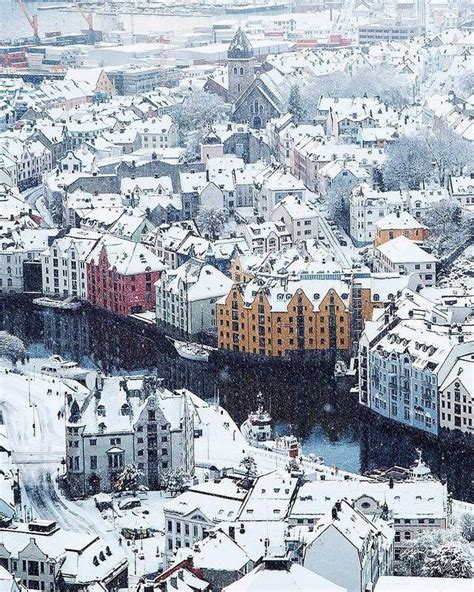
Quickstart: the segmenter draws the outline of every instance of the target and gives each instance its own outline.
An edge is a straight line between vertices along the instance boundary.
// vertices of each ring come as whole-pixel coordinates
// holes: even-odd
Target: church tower
[[[234,102],[250,85],[254,79],[254,56],[253,49],[244,31],[239,27],[227,51],[228,66],[228,82],[229,86],[228,90],[230,99]]]

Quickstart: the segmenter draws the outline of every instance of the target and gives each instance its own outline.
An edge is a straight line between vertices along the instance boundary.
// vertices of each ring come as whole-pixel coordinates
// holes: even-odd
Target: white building
[[[314,239],[318,238],[318,232],[319,212],[315,207],[302,201],[302,200],[291,195],[285,198],[280,202],[276,206],[272,213],[271,220],[276,223],[283,222],[291,236],[293,244],[302,241]]]
[[[415,273],[419,274],[422,282],[424,286],[433,286],[436,282],[436,266],[438,262],[437,258],[423,249],[414,242],[404,236],[398,236],[398,237],[377,246],[374,250],[375,259],[374,264],[374,270],[381,272],[395,272],[408,274]]]
[[[280,165],[270,165],[254,177],[254,194],[255,198],[254,203],[259,214],[267,221],[271,219],[272,212],[277,204],[283,199],[290,194],[304,201],[307,191],[304,183],[293,175],[286,166]]]
[[[330,514],[320,520],[313,534],[308,537],[304,552],[303,566],[351,592],[365,592],[376,583],[380,576],[392,573],[394,551],[393,547],[394,533],[388,522],[382,518],[370,519],[358,510],[353,508],[347,501],[335,502]]]
[[[43,293],[47,295],[57,295],[63,297],[76,296],[82,299],[87,299],[87,282],[86,259],[96,244],[103,235],[96,232],[79,229],[72,229],[65,237],[56,239],[50,247],[41,254],[42,266],[42,277]]]
[[[193,260],[189,260],[175,270],[164,270],[155,285],[156,289],[156,318],[158,323],[163,323],[189,335],[216,331],[216,301],[227,294],[234,283],[230,278],[211,265]]]
[[[190,476],[194,473],[194,410],[188,394],[183,391],[179,393],[169,391],[161,386],[155,376],[121,376],[103,378],[98,374],[94,390],[81,399],[70,395],[69,411],[70,417],[66,427],[66,440],[67,480],[73,496],[86,495],[100,491],[111,491],[118,476],[125,466],[134,463],[143,474],[143,484],[152,489],[158,488],[164,475],[175,468]]]
[[[128,586],[128,562],[122,549],[116,545],[112,546],[95,535],[82,532],[74,532],[61,529],[56,522],[47,520],[37,520],[27,524],[18,522],[0,529],[2,544],[0,548],[0,560],[14,576],[21,580],[27,588],[49,592],[82,590],[85,592],[100,589],[109,592],[115,592]]]
[[[164,149],[177,146],[178,138],[178,129],[170,115],[163,115],[162,117],[156,118],[150,118],[145,121],[135,125],[141,140],[141,143],[144,148],[153,149],[158,153]]]

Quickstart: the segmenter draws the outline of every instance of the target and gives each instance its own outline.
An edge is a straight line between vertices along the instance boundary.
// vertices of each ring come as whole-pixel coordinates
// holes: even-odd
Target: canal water
[[[274,419],[277,431],[282,434],[291,431],[302,440],[304,453],[313,453],[324,458],[326,464],[359,473],[395,465],[409,466],[417,456],[416,448],[422,449],[424,459],[437,476],[447,478],[449,488],[457,500],[474,501],[472,482],[474,464],[472,450],[461,441],[456,443],[435,440],[429,437],[383,421],[359,408],[356,400],[345,390],[336,388],[335,381],[327,369],[313,365],[309,368],[294,365],[246,364],[232,360],[211,365],[192,362],[180,358],[163,336],[154,331],[88,308],[75,312],[41,309],[28,303],[8,301],[0,302],[0,330],[6,330],[24,340],[31,356],[45,357],[54,353],[76,361],[85,367],[98,368],[108,374],[146,370],[156,372],[163,377],[168,388],[187,388],[206,399],[217,398],[239,425],[255,405],[257,393],[261,391]]]

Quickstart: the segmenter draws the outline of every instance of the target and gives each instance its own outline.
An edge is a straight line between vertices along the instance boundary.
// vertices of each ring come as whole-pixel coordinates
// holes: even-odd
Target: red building
[[[154,283],[159,279],[161,272],[165,267],[159,258],[141,244],[111,236],[104,236],[92,251],[87,260],[87,299],[89,303],[123,316],[155,309],[155,294]]]

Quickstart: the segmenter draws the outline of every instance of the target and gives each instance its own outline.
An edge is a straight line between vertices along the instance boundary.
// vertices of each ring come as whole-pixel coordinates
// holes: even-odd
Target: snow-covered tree
[[[196,219],[198,227],[208,233],[212,240],[216,240],[219,236],[228,220],[228,214],[227,209],[204,206],[200,206]]]
[[[461,516],[460,521],[460,531],[463,538],[469,542],[474,542],[474,514],[470,513],[466,513]]]
[[[180,145],[185,146],[188,133],[207,129],[212,125],[226,117],[230,112],[230,105],[226,104],[218,95],[201,91],[190,91],[185,97],[182,103],[176,106],[173,112],[172,117],[178,127]]]
[[[325,194],[325,202],[329,216],[334,220],[336,224],[346,229],[349,227],[350,213],[349,199],[353,186],[350,181],[341,178],[337,181],[333,182]]]
[[[396,575],[413,576],[418,577],[422,576],[439,577],[468,577],[469,569],[466,559],[466,554],[469,558],[469,565],[472,573],[472,558],[469,552],[469,544],[461,538],[458,532],[453,529],[446,530],[432,530],[414,539],[408,541],[395,568]]]
[[[423,138],[419,136],[404,136],[389,144],[386,150],[387,155],[387,159],[384,167],[383,180],[385,187],[389,190],[397,190],[401,188],[418,189],[422,184],[431,178],[433,172],[430,158]]]
[[[426,149],[427,156],[435,170],[435,179],[443,186],[450,175],[460,175],[464,173],[468,166],[472,166],[474,156],[473,145],[458,134],[445,125],[438,125],[424,132],[422,136]]]
[[[189,477],[181,468],[177,468],[167,472],[163,477],[162,482],[162,487],[174,497],[175,496],[183,492],[188,487],[189,481]]]
[[[134,496],[140,484],[140,482],[143,476],[143,472],[139,469],[135,463],[130,463],[124,467],[122,471],[119,475],[117,480],[116,487],[117,490],[123,492],[128,491],[132,491]]]
[[[300,124],[304,119],[306,115],[306,111],[304,107],[301,95],[299,86],[295,83],[291,88],[288,103],[288,110],[293,116],[293,120],[296,125]]]
[[[0,357],[4,357],[10,360],[14,365],[20,360],[24,360],[26,356],[27,351],[25,346],[22,340],[17,337],[12,335],[5,331],[0,331]]]
[[[462,214],[460,205],[455,199],[441,201],[428,209],[422,221],[430,228],[430,235],[425,244],[430,250],[438,256],[442,257],[452,252],[467,240],[470,230],[470,221],[466,222],[462,220]]]
[[[424,559],[421,571],[421,575],[425,577],[454,578],[462,578],[469,579],[473,577],[473,558],[469,550],[469,546],[458,541],[449,541],[441,545],[429,549]]]
[[[245,469],[245,473],[247,478],[254,477],[257,473],[257,466],[255,460],[253,456],[249,454],[249,455],[246,456],[241,460],[240,465],[241,466]]]

